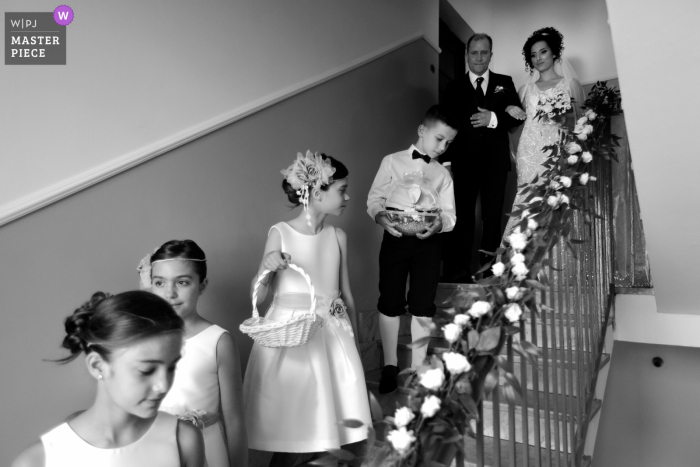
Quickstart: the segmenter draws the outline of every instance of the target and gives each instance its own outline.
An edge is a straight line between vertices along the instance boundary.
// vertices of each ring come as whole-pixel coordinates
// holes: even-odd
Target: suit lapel
[[[497,80],[495,75],[493,72],[489,72],[490,76],[489,77],[489,81],[485,95],[485,105],[489,105],[491,99],[494,93],[494,92],[496,85],[496,80]]]

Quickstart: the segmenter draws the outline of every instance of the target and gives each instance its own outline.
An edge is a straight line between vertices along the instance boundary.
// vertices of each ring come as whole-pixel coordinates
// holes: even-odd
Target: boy
[[[441,249],[439,233],[453,230],[456,221],[452,178],[446,168],[434,159],[444,152],[457,134],[458,124],[441,106],[435,105],[429,109],[418,129],[418,141],[408,149],[387,156],[383,159],[368,196],[368,214],[385,230],[380,253],[380,295],[378,304],[380,333],[383,345],[384,363],[379,389],[380,394],[391,392],[397,388],[398,365],[397,350],[400,316],[405,313],[407,304],[412,315],[411,332],[413,342],[430,334],[425,326],[436,313],[434,302],[440,271]],[[443,212],[425,231],[414,236],[404,236],[395,228],[396,224],[387,217],[386,204],[389,186],[405,174],[422,171],[429,185],[438,195],[438,206]],[[427,351],[427,345],[412,350],[412,368],[416,369],[423,364]],[[406,276],[410,276],[409,293],[406,301]],[[410,205],[391,206],[395,209],[408,210]]]

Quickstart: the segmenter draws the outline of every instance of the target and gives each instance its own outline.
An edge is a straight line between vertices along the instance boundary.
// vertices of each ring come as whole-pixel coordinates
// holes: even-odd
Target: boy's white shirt
[[[438,205],[442,209],[441,216],[443,225],[441,232],[448,232],[452,230],[456,222],[456,217],[453,181],[448,171],[440,163],[433,159],[427,165],[423,159],[413,159],[412,154],[416,147],[412,144],[409,149],[385,156],[382,161],[369,193],[367,204],[368,208],[367,212],[373,220],[379,212],[386,210],[387,191],[392,183],[407,174],[422,170],[429,185],[438,195]],[[408,205],[403,209],[409,209]]]

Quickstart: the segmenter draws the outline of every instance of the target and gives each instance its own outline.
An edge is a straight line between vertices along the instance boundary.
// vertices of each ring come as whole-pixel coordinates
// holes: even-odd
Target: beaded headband
[[[160,262],[179,260],[201,262],[206,262],[206,259],[196,259],[179,257],[162,259],[151,261],[153,254],[147,254],[140,262],[137,268],[140,276],[140,290],[151,290],[151,274],[152,264]]]

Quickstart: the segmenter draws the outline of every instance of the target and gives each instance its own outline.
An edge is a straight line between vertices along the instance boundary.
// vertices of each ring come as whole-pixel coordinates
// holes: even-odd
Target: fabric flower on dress
[[[451,352],[443,353],[442,357],[445,362],[445,365],[448,371],[454,376],[469,371],[471,367],[471,365],[465,356],[459,353]]]
[[[420,375],[420,384],[430,390],[438,390],[442,385],[444,381],[444,374],[443,370],[439,368],[435,368],[426,371]]]
[[[411,446],[416,440],[412,430],[407,431],[405,427],[398,428],[400,429],[390,431],[385,438],[391,443],[393,448],[401,455],[403,455],[409,450]]]
[[[409,408],[404,406],[397,409],[394,416],[394,422],[397,428],[405,427],[416,417],[413,413]]]
[[[424,418],[429,418],[434,416],[439,410],[441,406],[441,400],[437,397],[433,395],[428,395],[424,400],[420,410]]]

